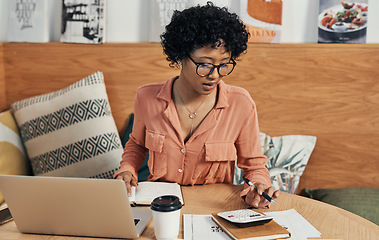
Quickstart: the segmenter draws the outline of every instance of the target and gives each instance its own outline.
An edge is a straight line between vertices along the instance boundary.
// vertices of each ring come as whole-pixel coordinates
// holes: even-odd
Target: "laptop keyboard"
[[[136,225],[139,223],[140,219],[134,219],[135,226]]]

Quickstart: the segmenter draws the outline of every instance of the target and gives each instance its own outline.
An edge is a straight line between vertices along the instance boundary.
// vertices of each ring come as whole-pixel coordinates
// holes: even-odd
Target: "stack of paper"
[[[184,234],[184,240],[190,240],[194,239],[199,240],[210,240],[208,239],[217,240],[231,240],[216,223],[212,219],[211,215],[201,215],[183,214]]]
[[[190,240],[194,239],[199,240],[206,240],[210,239],[215,240],[230,240],[227,234],[223,232],[211,218],[211,215],[201,215],[183,214],[184,234],[184,240]],[[276,222],[286,229],[291,233],[291,237],[286,239],[297,240],[305,240],[309,238],[321,238],[321,233],[315,228],[302,216],[294,209],[289,210],[273,212],[264,212],[268,216],[272,216],[275,222]]]
[[[321,233],[315,228],[301,215],[294,209],[289,210],[273,212],[266,212],[264,213],[268,216],[272,216],[276,222],[286,228],[291,233],[291,237],[288,239],[293,239],[300,240],[310,238],[319,238],[321,237]]]

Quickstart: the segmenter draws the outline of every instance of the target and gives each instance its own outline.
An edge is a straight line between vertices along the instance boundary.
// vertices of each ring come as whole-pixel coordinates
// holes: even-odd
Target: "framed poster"
[[[48,42],[49,40],[48,10],[47,4],[47,0],[31,0],[27,1],[23,0],[13,0],[8,2],[9,11],[8,20],[8,32],[7,41],[12,42]]]
[[[189,5],[186,0],[152,0],[148,2],[150,5],[150,9],[149,40],[151,42],[160,42],[160,36],[165,30],[165,26],[171,22],[171,18],[175,10],[181,11],[190,6]]]
[[[105,42],[105,12],[106,0],[62,0],[62,13],[61,42],[80,43],[87,43],[100,44]]]
[[[368,0],[360,0],[356,1],[348,0],[344,1],[336,0],[320,0],[320,3],[318,19],[318,43],[366,43],[367,22],[368,10]]]
[[[240,5],[240,16],[242,20],[246,25],[250,34],[249,42],[266,43],[277,43],[281,42],[282,18],[283,0],[241,0]]]

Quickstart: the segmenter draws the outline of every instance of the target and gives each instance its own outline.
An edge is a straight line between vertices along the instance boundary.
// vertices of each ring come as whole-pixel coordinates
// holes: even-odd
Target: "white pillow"
[[[270,172],[271,184],[275,189],[294,194],[296,192],[299,182],[300,177],[304,171],[316,143],[316,136],[296,135],[288,135],[275,137],[271,137],[264,133],[260,133],[260,137],[263,153],[267,156],[268,162],[266,166]],[[242,173],[243,175],[243,170],[236,167],[235,169],[234,184],[243,184]]]
[[[79,177],[94,178],[112,178],[114,173],[119,167],[121,156],[123,150],[120,139],[111,111],[105,87],[103,73],[97,72],[61,90],[15,102],[11,106],[30,160],[34,175],[45,176]]]

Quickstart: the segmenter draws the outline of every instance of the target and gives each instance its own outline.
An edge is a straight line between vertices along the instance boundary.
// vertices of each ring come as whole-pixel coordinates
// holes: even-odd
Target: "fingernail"
[[[257,208],[258,208],[258,204],[256,203],[253,205]]]

